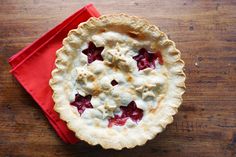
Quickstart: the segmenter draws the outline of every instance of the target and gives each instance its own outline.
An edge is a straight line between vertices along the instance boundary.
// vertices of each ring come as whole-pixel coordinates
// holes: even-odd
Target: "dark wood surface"
[[[58,137],[46,119],[37,105],[16,80],[16,79],[9,74],[10,67],[7,62],[8,58],[39,37],[45,32],[51,29],[61,21],[90,1],[65,0],[0,0],[0,157],[64,156],[68,157],[79,156],[121,156],[174,157],[229,157],[236,156],[236,1],[232,0],[177,0],[164,1],[148,0],[94,1],[95,6],[103,14],[124,12],[128,14],[141,16],[146,18],[161,28],[161,30],[167,33],[171,39],[175,41],[178,47],[182,52],[182,58],[186,63],[185,72],[187,76],[186,84],[187,90],[184,96],[184,102],[175,118],[174,123],[168,126],[166,130],[144,146],[128,150],[117,151],[111,150],[104,150],[99,146],[90,146],[84,142],[73,145],[64,144]]]

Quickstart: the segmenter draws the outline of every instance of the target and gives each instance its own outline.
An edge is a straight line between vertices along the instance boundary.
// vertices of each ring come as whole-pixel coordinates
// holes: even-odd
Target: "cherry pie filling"
[[[70,105],[77,107],[77,109],[81,116],[82,114],[85,110],[85,109],[89,108],[93,108],[93,107],[90,101],[91,101],[92,96],[90,95],[88,95],[84,97],[79,94],[76,94],[75,96],[75,100],[69,104],[72,104]]]
[[[135,102],[133,101],[126,106],[121,106],[120,109],[122,113],[120,114],[122,115],[115,115],[112,118],[108,119],[108,127],[112,127],[113,125],[122,126],[126,123],[127,119],[129,118],[136,123],[142,119],[143,115],[143,110],[137,107]],[[138,55],[134,56],[133,59],[137,61],[137,65],[140,71],[141,70],[148,68],[155,68],[155,61],[158,60],[159,64],[163,66],[163,60],[161,55],[160,52],[152,53],[148,52],[145,48],[141,48],[139,51]],[[93,108],[93,107],[90,101],[92,96],[88,95],[84,97],[79,94],[75,94],[75,100],[69,104],[76,107],[81,116],[87,108]],[[89,47],[81,52],[88,56],[88,63],[91,63],[96,60],[99,60],[103,61],[103,59],[101,55],[102,50],[103,51],[104,47],[96,47],[94,43],[90,42],[89,43]],[[114,86],[118,84],[117,80],[112,80],[111,83]]]
[[[84,53],[86,56],[87,54],[88,59],[88,63],[91,63],[96,60],[100,60],[103,61],[103,59],[101,55],[102,50],[103,52],[104,47],[96,47],[94,43],[93,42],[89,42],[88,46],[89,47],[81,52]]]
[[[112,80],[111,82],[112,86],[114,86],[118,84],[119,83],[115,80]]]
[[[129,103],[128,106],[121,106],[120,108],[122,112],[122,114],[120,115],[116,115],[112,118],[108,119],[109,123],[108,122],[108,127],[113,127],[111,126],[116,125],[121,126],[125,124],[128,118],[129,118],[133,121],[137,123],[137,122],[141,120],[143,116],[143,110],[138,108],[137,107],[135,102],[133,101]]]
[[[133,57],[133,59],[137,61],[137,65],[139,69],[140,70],[147,69],[145,68],[150,68],[155,69],[155,61],[158,60],[159,64],[162,65],[163,65],[163,60],[161,55],[160,52],[152,53],[148,52],[145,48],[141,48],[139,51],[139,54]]]

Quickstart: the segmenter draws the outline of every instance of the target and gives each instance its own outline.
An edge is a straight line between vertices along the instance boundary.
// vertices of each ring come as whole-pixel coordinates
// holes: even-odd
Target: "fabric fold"
[[[68,129],[64,121],[60,119],[58,114],[53,110],[54,104],[52,97],[53,93],[49,85],[49,81],[51,77],[51,71],[55,68],[54,64],[56,56],[56,52],[62,45],[62,40],[66,37],[68,33],[71,29],[75,29],[80,23],[86,21],[91,17],[96,17],[100,16],[99,12],[96,9],[92,4],[89,4],[84,7],[69,17],[61,23],[48,32],[28,46],[23,49],[16,54],[9,58],[9,63],[12,68],[11,72],[14,76],[25,89],[33,98],[41,108],[49,121],[59,136],[64,142],[73,144],[79,141],[75,136],[73,132]]]

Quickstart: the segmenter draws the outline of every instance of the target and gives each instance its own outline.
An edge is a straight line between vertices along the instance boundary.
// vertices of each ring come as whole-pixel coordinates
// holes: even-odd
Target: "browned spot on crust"
[[[127,35],[133,38],[138,38],[139,36],[139,32],[134,31],[130,31],[126,34],[129,34]]]
[[[99,32],[102,33],[107,31],[104,29],[100,29]]]
[[[161,102],[164,98],[164,96],[161,96],[160,100],[157,102],[157,104],[156,108],[151,109],[149,112],[153,114],[156,112],[159,107]]]
[[[113,65],[106,61],[104,61],[105,65],[111,68],[113,67]]]
[[[127,76],[127,80],[128,82],[132,82],[133,81],[133,77],[129,74]]]
[[[118,71],[119,69],[116,64],[111,64],[108,62],[104,62],[106,65],[115,71]]]
[[[113,66],[113,70],[116,71],[120,70],[118,69],[117,66]]]
[[[89,79],[89,81],[95,81],[95,77],[93,76],[91,76],[87,79]]]
[[[132,38],[137,39],[137,38],[140,39],[144,39],[145,37],[145,35],[143,34],[138,33],[140,32],[134,31],[128,31],[127,34],[129,36]]]
[[[150,110],[149,112],[153,114],[155,113],[158,107],[155,108]]]
[[[95,96],[99,95],[101,92],[100,87],[97,85],[95,85],[95,87],[92,92],[92,95]]]

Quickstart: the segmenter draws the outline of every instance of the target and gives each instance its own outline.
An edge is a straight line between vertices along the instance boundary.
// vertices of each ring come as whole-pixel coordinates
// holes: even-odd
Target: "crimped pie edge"
[[[56,52],[57,57],[55,62],[56,68],[52,72],[52,77],[49,84],[53,90],[53,99],[55,102],[54,110],[59,113],[62,120],[66,121],[69,129],[75,132],[76,135],[79,139],[87,141],[89,144],[93,145],[100,144],[103,148],[108,149],[110,148],[119,150],[125,147],[128,148],[132,148],[136,146],[145,144],[147,140],[153,139],[157,134],[163,131],[167,125],[173,122],[173,115],[177,114],[178,108],[182,102],[182,95],[185,91],[185,84],[184,82],[186,77],[183,71],[184,63],[180,58],[180,51],[176,49],[174,42],[168,39],[167,35],[159,30],[157,26],[149,24],[146,20],[141,19],[135,16],[130,16],[123,14],[117,15],[105,15],[98,18],[91,18],[87,21],[80,24],[77,29],[72,30],[68,33],[68,37],[63,40],[63,47]],[[169,67],[168,70],[171,75],[171,78],[176,78],[177,80],[171,82],[175,84],[174,91],[170,92],[175,92],[174,103],[168,104],[168,108],[166,107],[167,112],[163,113],[164,119],[156,119],[158,126],[153,126],[156,128],[149,132],[144,133],[150,135],[138,137],[137,135],[138,140],[135,141],[133,139],[129,139],[134,141],[133,143],[127,143],[129,137],[127,136],[128,139],[119,143],[113,142],[113,140],[108,141],[101,138],[99,141],[94,141],[94,138],[85,138],[82,132],[78,132],[78,128],[73,121],[75,120],[73,116],[70,116],[71,111],[67,107],[63,108],[62,106],[67,105],[68,101],[60,99],[60,82],[63,78],[62,79],[62,74],[65,67],[67,61],[64,59],[63,55],[67,55],[75,50],[75,45],[80,46],[73,43],[76,43],[76,41],[71,40],[70,36],[81,29],[85,29],[91,27],[96,27],[97,21],[101,21],[107,23],[120,23],[129,25],[130,27],[134,27],[142,32],[142,30],[150,31],[155,34],[158,41],[154,42],[162,46],[162,53],[166,53],[167,58],[164,58],[165,65]],[[136,24],[138,23],[139,25],[133,25],[131,21],[135,21]]]

